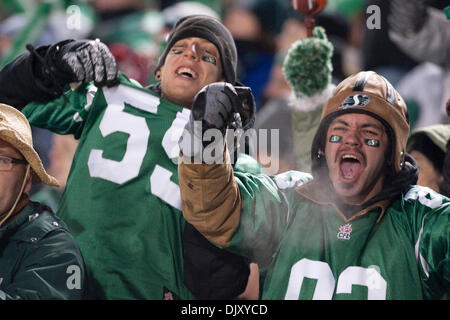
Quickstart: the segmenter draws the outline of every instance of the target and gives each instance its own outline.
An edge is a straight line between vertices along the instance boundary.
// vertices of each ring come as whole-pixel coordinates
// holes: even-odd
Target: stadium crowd
[[[387,294],[369,290],[365,295],[375,299],[442,299],[449,290],[450,188],[450,9],[447,1],[435,0],[328,0],[324,10],[316,15],[314,38],[307,38],[305,15],[293,9],[289,0],[94,0],[26,1],[6,0],[0,3],[0,119],[21,119],[7,131],[19,136],[30,123],[34,150],[24,151],[22,144],[0,135],[0,174],[12,174],[24,156],[29,168],[19,172],[21,188],[10,186],[17,193],[0,212],[0,236],[6,244],[28,227],[37,235],[23,241],[49,251],[45,244],[63,240],[68,255],[48,258],[48,264],[60,266],[54,273],[26,268],[28,261],[19,261],[11,271],[18,274],[0,283],[0,299],[253,299],[346,298],[338,292],[323,295],[292,284],[293,272],[308,272],[312,243],[305,244],[300,255],[291,246],[299,220],[313,225],[314,218],[308,217],[309,204],[298,205],[291,189],[315,203],[332,205],[339,215],[342,237],[358,227],[371,235],[379,221],[394,220],[392,228],[378,231],[386,237],[395,233],[398,211],[414,211],[416,220],[399,223],[414,225],[416,229],[392,241],[400,247],[412,239],[411,256],[401,261],[413,280],[399,277],[400,286],[409,281],[408,293],[389,285]],[[366,179],[374,193],[359,191],[357,204],[334,179],[329,149],[350,145],[359,136],[364,142],[351,157],[368,166],[376,159],[387,165]],[[224,134],[226,128],[275,132],[276,139],[252,152],[249,141],[237,135],[224,147],[216,142],[195,144],[197,121]],[[312,44],[329,47],[328,56],[303,73],[295,73],[291,63],[297,60],[293,49]],[[215,165],[205,161],[199,166],[188,163],[207,148],[215,147],[214,161],[232,158],[232,165]],[[310,94],[298,88],[324,72],[324,85]],[[382,102],[378,108],[367,106],[367,113],[351,110],[382,98],[397,108],[395,117]],[[319,267],[325,274],[330,267],[351,270],[313,253],[314,259],[324,261]],[[333,186],[333,200],[316,195],[324,182]],[[82,280],[70,280],[79,291],[67,290],[69,269]],[[360,92],[368,101],[343,101],[355,91]],[[198,63],[172,70],[189,56]],[[357,129],[363,122],[372,128],[372,137]],[[198,81],[193,85],[172,77],[173,73]],[[391,280],[390,265],[380,263],[381,272]],[[15,254],[11,246],[3,246],[2,257]],[[55,282],[38,280],[59,273],[63,273]],[[361,253],[362,261],[352,263],[378,265]],[[291,278],[279,265],[292,263]],[[347,176],[359,168],[348,160]],[[325,166],[330,172],[329,180],[322,180]],[[308,48],[312,62],[318,52]],[[322,241],[318,232],[308,240]],[[338,289],[343,280],[334,272]],[[307,278],[318,279],[316,274],[302,274]],[[379,160],[373,150],[385,152]],[[338,109],[347,103],[348,112]],[[49,228],[57,230],[49,237]]]

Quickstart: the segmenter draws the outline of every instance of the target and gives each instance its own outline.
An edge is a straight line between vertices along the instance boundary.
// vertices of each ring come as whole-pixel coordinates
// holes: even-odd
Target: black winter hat
[[[237,52],[234,40],[228,29],[220,22],[216,19],[205,15],[191,15],[179,19],[169,34],[166,46],[158,61],[155,72],[159,70],[164,63],[167,55],[172,46],[179,40],[191,37],[198,37],[208,40],[216,46],[219,52],[223,70],[225,81],[235,85],[236,83]]]

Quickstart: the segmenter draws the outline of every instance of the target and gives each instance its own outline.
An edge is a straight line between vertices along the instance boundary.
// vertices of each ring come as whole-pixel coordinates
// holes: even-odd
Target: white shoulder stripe
[[[444,200],[443,201],[442,195],[432,191],[430,188],[417,185],[410,189],[404,197],[405,201],[410,200],[418,200],[421,204],[430,208],[434,209],[442,205]]]
[[[76,122],[82,122],[83,120],[80,115],[79,112],[76,112],[73,117],[73,120]]]
[[[271,181],[273,180],[265,174],[259,174],[258,176],[262,177],[271,184],[274,188],[278,189],[278,186],[273,182],[275,181]]]
[[[90,86],[86,95],[86,104],[84,107],[84,109],[88,112],[92,104],[93,98],[94,98],[97,91],[97,87],[93,86]],[[76,122],[81,122],[84,120],[81,116],[79,112],[76,112],[73,117],[73,120]]]
[[[120,85],[114,87],[108,88],[104,88],[103,92],[107,101],[112,101],[126,103],[131,105],[136,108],[152,113],[157,113],[158,107],[160,103],[160,98],[153,95],[149,93],[124,85]]]
[[[428,214],[429,213],[425,214],[422,220],[421,229],[420,228],[418,239],[415,245],[415,256],[417,261],[419,262],[419,259],[423,270],[425,273],[428,278],[429,276],[429,268],[428,264],[421,254],[420,253],[419,249],[420,243],[422,236],[424,225],[424,221],[426,218]]]
[[[85,107],[83,108],[88,112],[92,104],[93,98],[94,98],[97,91],[97,87],[93,86],[91,86],[88,91],[86,96],[86,100],[87,102]]]

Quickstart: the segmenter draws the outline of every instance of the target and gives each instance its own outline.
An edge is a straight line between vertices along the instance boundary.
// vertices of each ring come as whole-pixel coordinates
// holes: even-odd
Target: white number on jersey
[[[414,199],[412,200],[417,200],[423,205],[428,207],[432,209],[439,207],[443,202],[443,199],[439,194],[435,193],[432,194],[429,190],[430,189],[420,186],[415,186],[409,190],[405,196],[405,200]]]
[[[99,129],[104,137],[115,132],[123,132],[129,135],[123,160],[119,161],[103,158],[103,150],[93,149],[89,155],[88,166],[91,177],[98,177],[118,184],[122,184],[138,176],[147,150],[148,142],[151,132],[146,123],[145,118],[127,113],[124,109],[126,103],[145,111],[156,114],[158,110],[159,98],[130,87],[120,85],[103,91],[108,105],[101,120]],[[172,172],[160,166],[156,165],[150,177],[151,193],[181,211],[181,199],[178,185],[171,181]],[[178,140],[189,117],[190,110],[186,109],[178,113],[171,126],[166,132],[162,141],[162,145],[168,157],[177,159],[179,151]]]
[[[303,258],[292,266],[287,291],[285,297],[286,300],[295,300],[299,299],[304,277],[317,280],[316,286],[314,291],[313,300],[332,300],[335,284],[335,279],[329,266],[326,262],[310,260]],[[351,294],[353,285],[367,286],[368,290],[368,300],[386,300],[386,295],[387,283],[376,268],[373,267],[365,268],[357,266],[349,266],[339,276],[335,293],[338,294],[344,293]]]

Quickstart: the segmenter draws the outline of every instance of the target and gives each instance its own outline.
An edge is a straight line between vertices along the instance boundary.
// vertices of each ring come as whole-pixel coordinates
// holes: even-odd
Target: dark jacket
[[[51,212],[49,208],[41,205],[36,202],[30,202],[13,220],[0,228],[0,300],[19,299],[83,299],[86,288],[84,264],[80,250],[63,222]]]
[[[63,93],[61,86],[54,85],[45,81],[41,71],[42,66],[35,55],[26,52],[17,57],[0,70],[0,102],[6,104],[10,105],[20,110],[27,104],[32,101],[43,102],[51,101]],[[43,55],[49,46],[37,48],[37,52]]]

